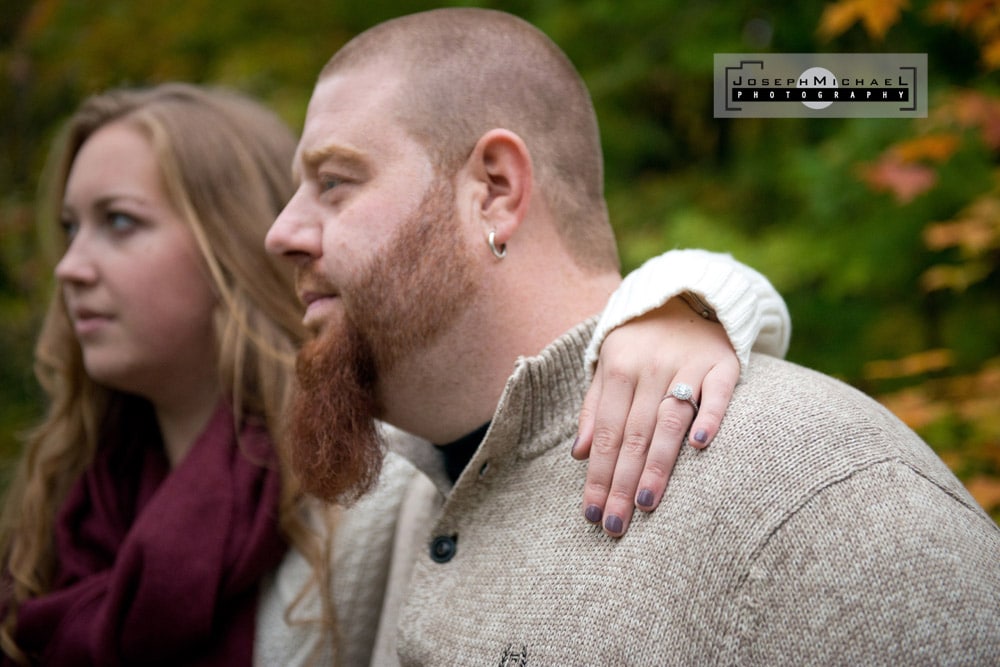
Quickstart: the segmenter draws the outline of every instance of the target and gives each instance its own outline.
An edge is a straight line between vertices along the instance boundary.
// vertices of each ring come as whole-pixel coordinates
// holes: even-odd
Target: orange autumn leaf
[[[888,379],[920,375],[928,372],[942,370],[949,367],[953,361],[953,356],[950,350],[944,349],[934,349],[906,356],[900,359],[871,361],[865,365],[865,377],[872,379]]]
[[[918,163],[925,161],[940,163],[947,161],[959,147],[960,139],[958,135],[950,133],[938,133],[918,137],[900,142],[891,147],[874,163],[861,167],[861,177],[873,190],[892,193],[900,203],[906,204],[935,185],[937,181],[937,174],[932,168]]]
[[[981,16],[974,20],[972,26],[978,36],[985,42],[997,36],[1000,31],[1000,3],[994,2],[990,2],[991,7],[985,8]]]
[[[983,64],[990,70],[1000,68],[1000,34],[985,43],[982,48],[982,56]]]
[[[985,364],[972,378],[973,383],[978,390],[993,396],[1000,400],[1000,358],[994,358]],[[964,386],[965,380],[959,380]]]
[[[926,229],[924,235],[925,243],[929,249],[936,250],[952,247],[961,247],[967,255],[976,256],[982,255],[986,251],[997,248],[1000,241],[1000,227],[997,220],[979,219],[973,218],[957,222],[934,225]]]
[[[977,423],[979,426],[987,428],[996,423],[997,412],[1000,407],[1000,399],[995,395],[979,395],[955,402],[956,414],[964,420]]]
[[[858,21],[859,15],[855,2],[842,0],[839,2],[825,6],[818,28],[819,36],[825,40],[830,40],[842,34]]]
[[[1000,359],[995,359],[988,362],[974,374],[950,378],[947,382],[947,394],[952,400],[959,415],[968,421],[973,421],[996,435],[992,437],[1000,437]],[[1000,456],[1000,442],[994,446],[995,453]],[[995,461],[1000,465],[1000,457]]]
[[[1000,100],[996,99],[978,91],[970,90],[955,97],[953,101],[942,109],[946,119],[949,115],[960,125],[964,127],[975,127],[979,129],[984,143],[987,147],[996,150],[1000,150]]]
[[[903,162],[917,162],[923,160],[935,162],[944,162],[952,156],[960,144],[960,139],[957,135],[948,133],[937,134],[918,137],[895,144],[890,150],[894,151]]]
[[[946,118],[954,118],[955,122],[964,127],[976,126],[981,124],[991,113],[991,107],[995,102],[981,92],[974,90],[966,90],[956,95],[946,104],[941,107],[941,111],[945,113]]]
[[[991,462],[995,468],[1000,469],[1000,443],[994,441],[994,443],[983,448],[982,457],[985,461]]]
[[[57,0],[37,0],[33,4],[22,25],[22,38],[28,39],[42,32],[52,21],[54,16],[59,9],[60,2]]]
[[[961,245],[963,239],[966,233],[963,227],[962,223],[950,222],[933,224],[924,229],[922,234],[925,246],[931,250],[939,251],[944,249]]]
[[[961,4],[961,10],[958,20],[959,25],[970,28],[978,35],[982,37],[995,33],[1000,27],[1000,4],[995,0],[964,0]]]
[[[937,0],[928,7],[926,14],[931,21],[942,23],[953,23],[963,27],[972,27],[980,29],[992,29],[1000,20],[1000,4],[995,0]]]
[[[960,453],[952,451],[951,452],[945,451],[943,452],[938,452],[938,454],[941,459],[947,466],[950,470],[955,471],[961,467],[964,461],[963,457]]]
[[[862,166],[860,173],[862,180],[875,191],[891,193],[899,203],[904,204],[908,203],[934,186],[937,181],[937,174],[932,168],[919,164],[908,163],[890,151],[874,163]]]
[[[922,274],[920,279],[922,289],[926,292],[931,292],[939,290],[950,290],[956,292],[963,292],[970,286],[983,280],[990,274],[990,267],[980,263],[968,263],[959,265],[938,265],[930,267]]]
[[[879,402],[897,417],[914,430],[918,430],[939,420],[948,414],[950,409],[947,403],[931,399],[927,394],[918,387],[900,391],[893,394],[878,397]]]
[[[925,245],[930,249],[936,251],[951,247],[958,247],[968,256],[980,256],[989,251],[1000,248],[1000,197],[993,195],[985,195],[978,198],[964,210],[958,218],[951,221],[936,223],[928,226],[923,233]]]
[[[821,17],[817,32],[822,39],[829,40],[841,35],[856,23],[860,22],[870,37],[877,40],[882,40],[890,27],[897,22],[903,9],[909,6],[908,0],[841,0],[826,6]]]
[[[926,15],[930,22],[950,24],[971,32],[979,43],[983,65],[990,70],[1000,68],[1000,3],[995,0],[939,0],[928,7]]]
[[[946,96],[931,112],[932,123],[938,126],[957,126],[961,128],[974,128],[979,130],[981,140],[986,147],[992,150],[1000,150],[1000,99],[976,90],[966,89]],[[998,45],[1000,45],[1000,36],[998,36]]]
[[[966,487],[979,503],[999,519],[996,513],[1000,510],[1000,380],[1000,356],[984,362],[980,369],[970,374],[956,375],[923,380],[921,384],[877,397],[879,401],[906,423],[926,437],[933,432],[939,439],[928,439],[948,466],[963,479]],[[932,350],[912,357],[932,358],[940,352]],[[941,428],[953,423],[946,429],[959,438],[951,439]],[[908,356],[908,363],[919,366]]]
[[[926,13],[927,18],[932,22],[939,23],[954,23],[958,22],[962,14],[962,3],[957,0],[939,0],[934,2],[927,8]]]
[[[967,481],[965,485],[968,491],[981,506],[988,511],[1000,506],[1000,479],[981,475]]]

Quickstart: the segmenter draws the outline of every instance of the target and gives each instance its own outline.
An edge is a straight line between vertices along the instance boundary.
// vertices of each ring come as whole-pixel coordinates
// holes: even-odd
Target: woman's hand
[[[698,315],[678,296],[660,307],[613,330],[604,340],[594,378],[581,410],[579,434],[571,454],[578,459],[590,458],[584,492],[584,515],[590,522],[601,522],[607,534],[618,537],[626,533],[635,506],[650,512],[658,506],[687,433],[692,447],[706,448],[718,430],[740,374],[739,362],[722,325]],[[696,412],[690,402],[669,395],[678,384],[688,384],[700,409]]]

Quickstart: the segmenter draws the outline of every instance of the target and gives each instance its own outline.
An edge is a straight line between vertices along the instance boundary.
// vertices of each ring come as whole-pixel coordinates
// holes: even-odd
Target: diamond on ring
[[[687,402],[692,406],[696,413],[699,408],[697,403],[693,398],[694,393],[693,389],[690,385],[683,383],[677,383],[665,398],[670,397]]]
[[[675,398],[685,401],[689,400],[693,398],[693,388],[689,385],[682,383],[677,383],[671,391],[671,395]]]

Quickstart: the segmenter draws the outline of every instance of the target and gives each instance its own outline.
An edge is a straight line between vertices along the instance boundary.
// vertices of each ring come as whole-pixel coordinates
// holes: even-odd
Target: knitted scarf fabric
[[[181,464],[171,470],[160,444],[124,440],[101,449],[93,465],[72,489],[58,517],[55,536],[58,564],[52,592],[23,604],[18,614],[18,643],[43,665],[251,665],[258,581],[279,563],[287,547],[278,533],[277,514],[279,484],[273,447],[262,425],[245,425],[237,437],[232,411],[222,403]]]

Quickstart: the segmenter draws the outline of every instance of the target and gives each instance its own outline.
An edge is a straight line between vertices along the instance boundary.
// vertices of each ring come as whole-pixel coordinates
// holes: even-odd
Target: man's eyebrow
[[[333,160],[349,168],[362,169],[367,168],[367,162],[360,152],[350,148],[334,145],[329,145],[318,149],[304,150],[301,156],[301,163],[307,170],[313,170],[321,163],[327,160]]]
[[[300,159],[293,161],[292,173],[293,181],[297,184],[302,182],[303,169],[307,172],[313,172],[323,162],[331,159],[350,169],[357,170],[367,170],[367,162],[359,151],[349,148],[336,145],[328,145],[317,149],[303,150],[300,155]]]

